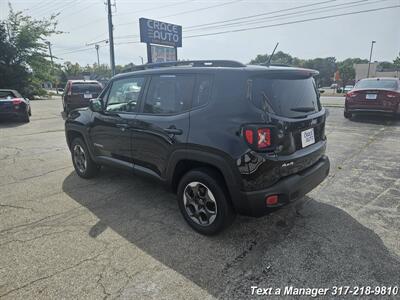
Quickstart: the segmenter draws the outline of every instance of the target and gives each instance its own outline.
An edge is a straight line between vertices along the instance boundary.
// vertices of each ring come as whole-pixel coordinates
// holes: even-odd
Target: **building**
[[[395,77],[399,78],[400,74],[400,70],[389,69],[385,69],[380,67],[380,62],[373,62],[370,64],[370,68],[369,77]],[[361,64],[354,64],[353,66],[355,70],[355,80],[356,82],[360,80],[360,79],[367,78],[368,70],[368,63],[363,63]]]

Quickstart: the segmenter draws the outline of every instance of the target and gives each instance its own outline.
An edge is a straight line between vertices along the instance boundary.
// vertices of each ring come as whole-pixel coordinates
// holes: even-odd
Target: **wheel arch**
[[[203,167],[212,169],[219,175],[221,180],[225,183],[226,188],[233,205],[235,209],[240,201],[240,189],[241,185],[239,173],[235,174],[235,165],[227,160],[223,155],[210,152],[206,152],[201,150],[177,150],[171,155],[167,169],[166,180],[169,186],[173,192],[176,192],[181,178],[189,171],[196,168],[201,168]]]

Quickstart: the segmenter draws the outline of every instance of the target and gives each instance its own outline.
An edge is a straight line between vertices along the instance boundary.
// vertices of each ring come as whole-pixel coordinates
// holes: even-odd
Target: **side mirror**
[[[103,111],[103,107],[101,99],[97,98],[95,99],[91,99],[89,103],[89,108],[94,112],[101,112]]]
[[[325,90],[321,90],[320,88],[319,93],[322,94],[326,91]]]

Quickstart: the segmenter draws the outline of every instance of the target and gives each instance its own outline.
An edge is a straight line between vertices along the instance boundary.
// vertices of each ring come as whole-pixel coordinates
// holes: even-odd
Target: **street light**
[[[367,78],[369,78],[370,68],[371,61],[373,48],[374,43],[376,43],[376,41],[372,41],[371,44],[370,54],[368,66]]]

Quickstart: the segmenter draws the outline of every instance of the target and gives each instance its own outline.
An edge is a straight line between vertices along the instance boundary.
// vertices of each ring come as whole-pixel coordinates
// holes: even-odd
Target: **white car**
[[[344,88],[344,93],[346,93],[352,90],[354,87],[353,85],[346,85]]]

